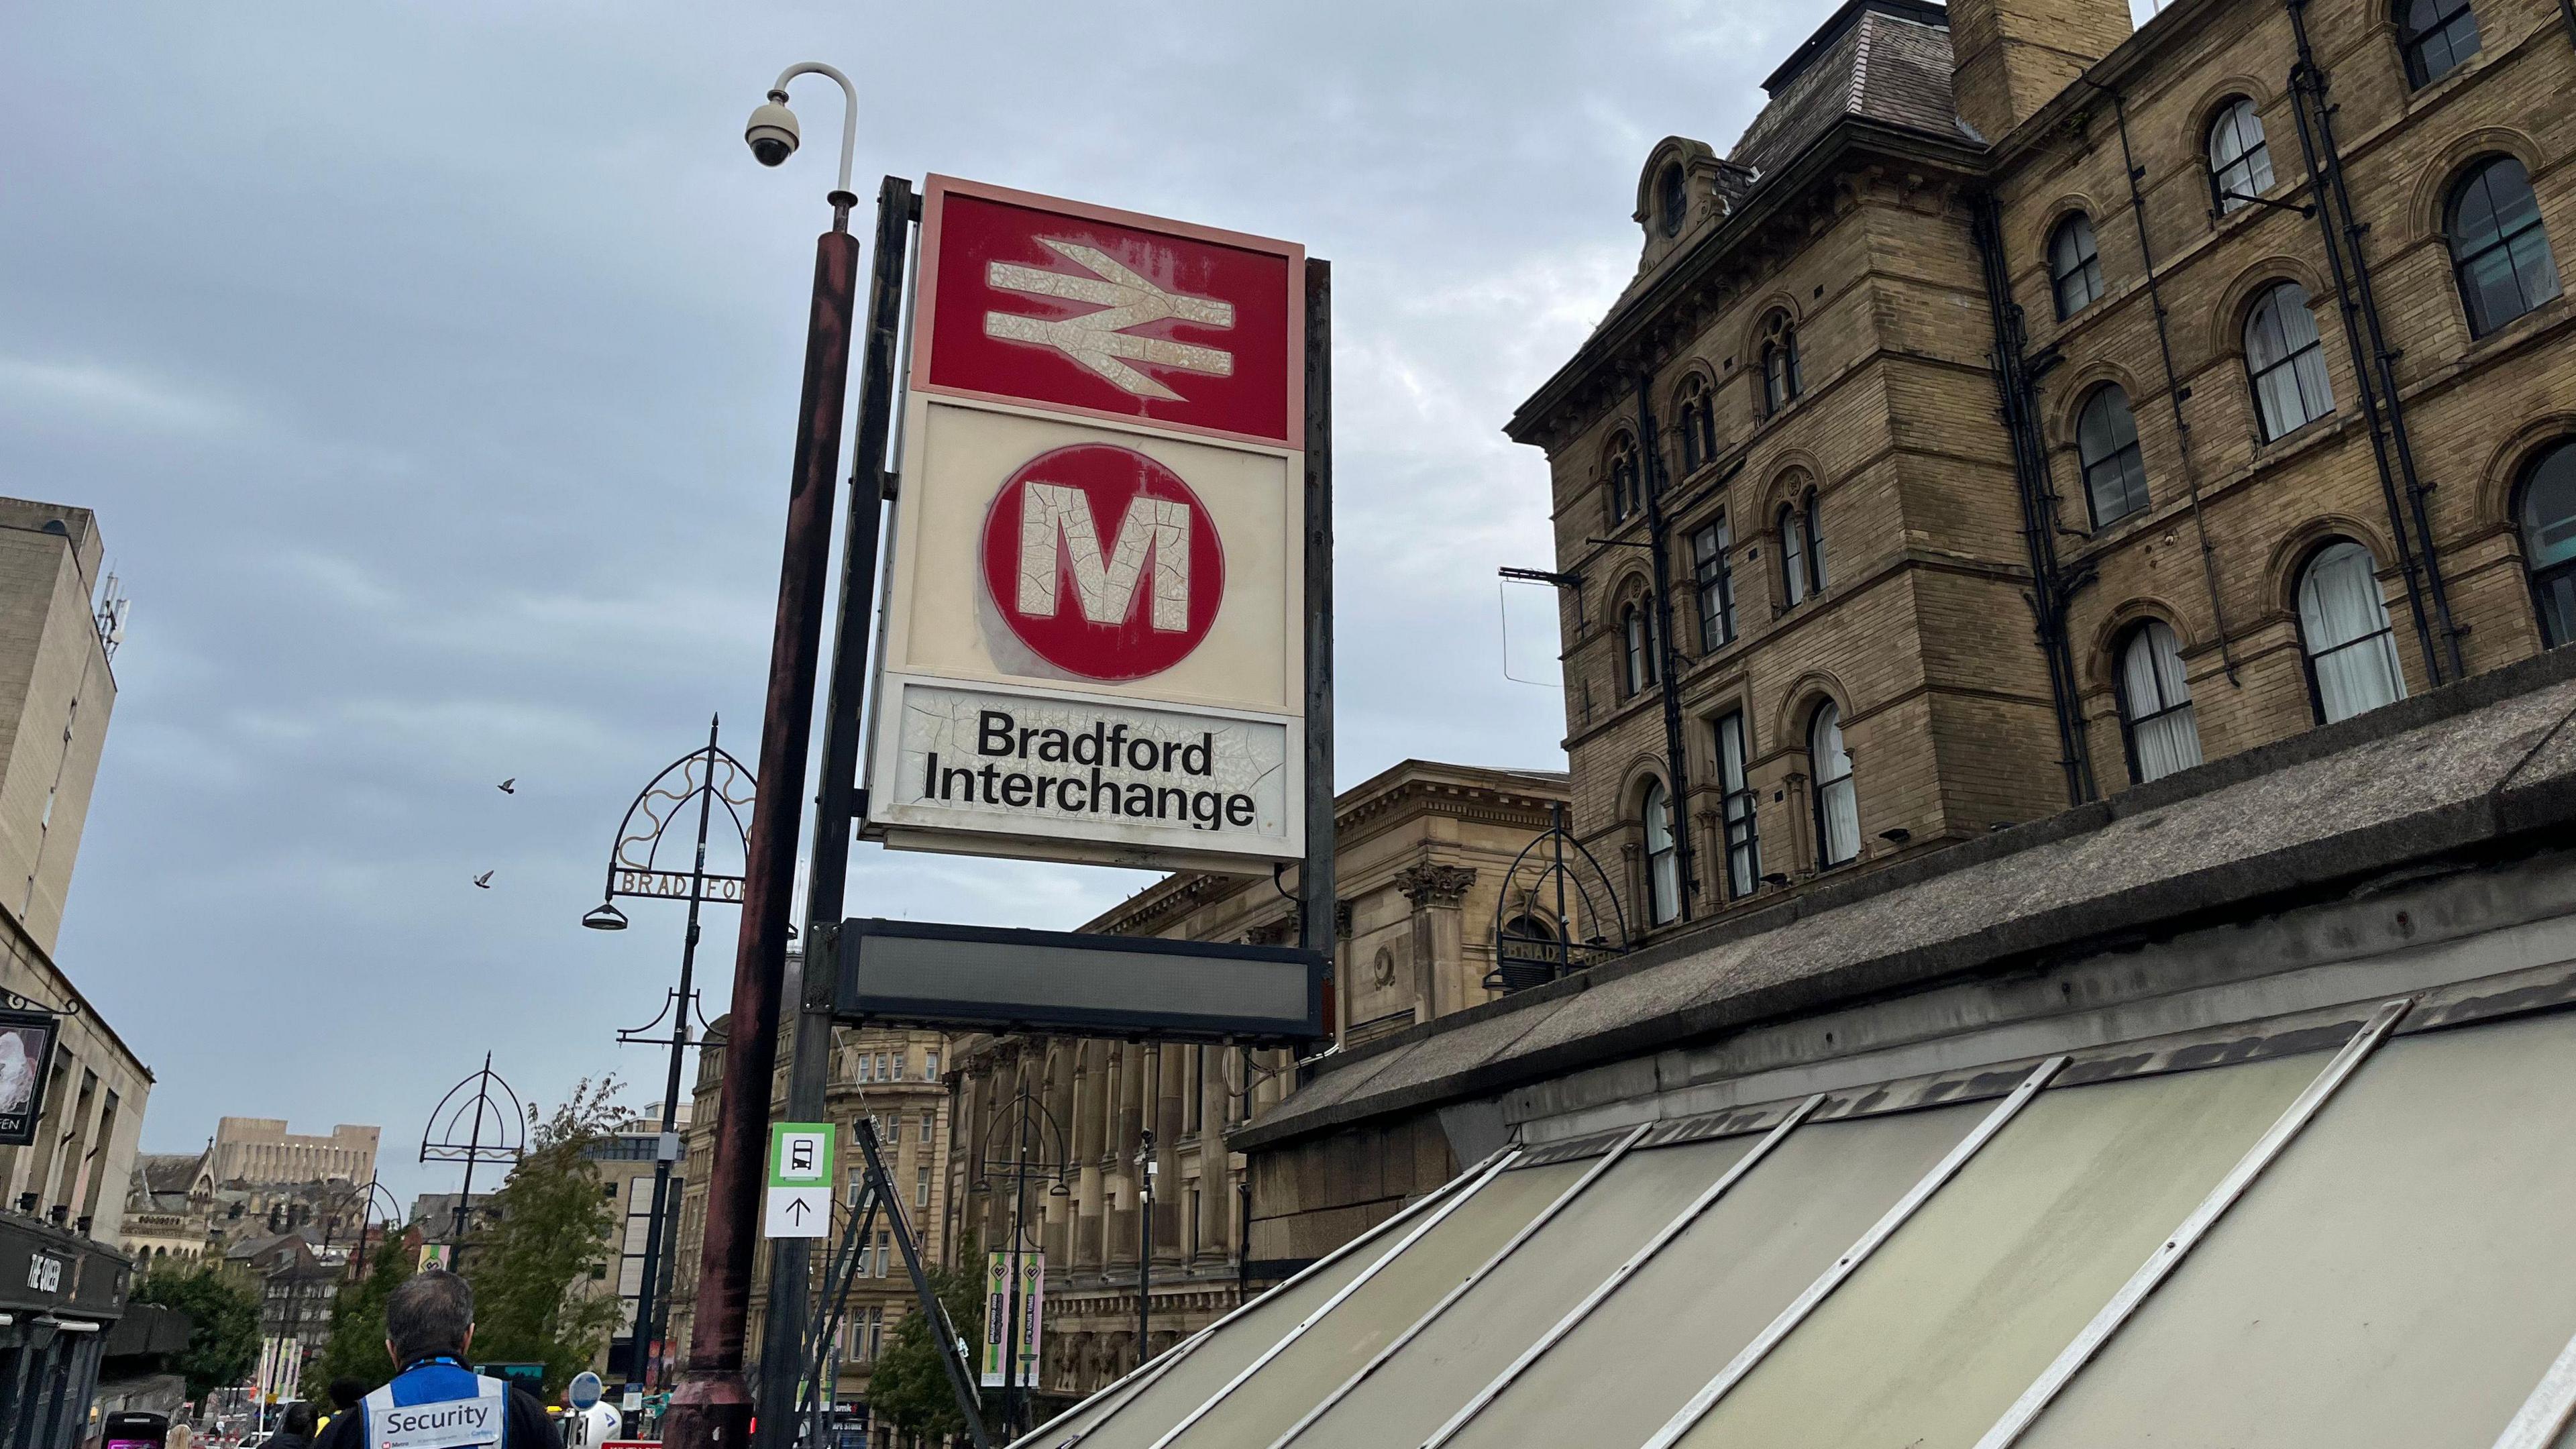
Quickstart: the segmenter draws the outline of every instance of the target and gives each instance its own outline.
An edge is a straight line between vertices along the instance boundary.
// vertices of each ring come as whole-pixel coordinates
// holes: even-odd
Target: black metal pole
[[[1304,523],[1306,841],[1299,882],[1299,946],[1322,957],[1329,977],[1337,940],[1336,817],[1334,725],[1334,646],[1331,270],[1329,261],[1308,258],[1305,279],[1306,305]],[[1247,1070],[1246,1117],[1250,1108],[1250,1084]]]
[[[1143,1129],[1138,1168],[1141,1207],[1139,1233],[1139,1274],[1137,1367],[1142,1369],[1152,1357],[1149,1347],[1150,1299],[1150,1273],[1152,1241],[1154,1135],[1151,1129]]]
[[[491,1055],[487,1050],[486,1060],[478,1076],[474,1123],[469,1138],[462,1187],[454,1216],[453,1230],[454,1240],[448,1263],[449,1272],[460,1271],[465,1238],[469,1225],[471,1190],[475,1167],[479,1158],[480,1133],[489,1086]]]
[[[833,229],[819,238],[804,372],[752,824],[747,839],[745,878],[719,1120],[715,1123],[689,1366],[673,1394],[664,1435],[672,1449],[732,1449],[748,1441],[754,1402],[743,1376],[744,1344],[785,961],[831,542],[832,484],[839,461],[858,247],[847,231],[847,211],[857,198],[835,191]]]
[[[1667,828],[1673,844],[1678,881],[1677,920],[1691,920],[1691,901],[1697,889],[1695,847],[1688,821],[1688,760],[1679,699],[1678,654],[1673,641],[1668,523],[1664,509],[1665,473],[1651,400],[1651,377],[1642,369],[1637,376],[1637,397],[1649,543],[1654,591],[1655,662],[1662,692],[1669,792]]]
[[[1020,1083],[1014,1105],[1013,1165],[1014,1195],[1011,1242],[1006,1261],[1007,1284],[1006,1291],[1007,1314],[1003,1337],[1005,1424],[1006,1432],[1015,1436],[1023,1429],[1025,1393],[1018,1376],[1021,1315],[1021,1283],[1025,1226],[1030,1115],[1028,1090],[1024,1082]]]
[[[863,1115],[856,1124],[856,1136],[866,1164],[868,1183],[885,1207],[886,1215],[916,1295],[918,1310],[927,1316],[930,1332],[940,1346],[940,1358],[975,1449],[990,1449],[990,1441],[981,1415],[974,1382],[954,1326],[931,1287],[900,1202],[883,1167],[872,1122]]]
[[[889,176],[881,182],[860,382],[856,440],[851,469],[834,643],[823,721],[823,743],[806,901],[805,969],[812,972],[818,926],[842,919],[852,833],[872,604],[881,529],[883,489],[913,197],[909,182]],[[769,1306],[762,1345],[762,1406],[783,1406],[762,1420],[784,1426],[798,1368],[793,1334],[807,1318],[805,1299],[810,1270],[810,1239],[782,1239],[772,1245]],[[809,991],[798,1011],[790,1045],[787,1120],[819,1121],[824,1115],[833,1022],[828,1007],[816,1009]]]
[[[660,1341],[657,1318],[664,1304],[658,1291],[661,1263],[669,1235],[667,1220],[672,1206],[669,1190],[674,1160],[678,1102],[689,1039],[695,949],[700,937],[700,918],[720,725],[720,716],[712,717],[699,793],[700,804],[683,951],[675,1000],[675,1025],[666,1072],[652,1197],[628,1367],[633,1380],[648,1389],[654,1384]]]

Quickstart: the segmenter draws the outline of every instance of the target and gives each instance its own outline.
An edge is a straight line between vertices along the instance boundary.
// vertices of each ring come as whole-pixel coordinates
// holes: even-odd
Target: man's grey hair
[[[465,1279],[449,1271],[427,1271],[414,1276],[394,1288],[386,1300],[386,1331],[398,1367],[430,1355],[461,1352],[474,1320],[473,1293]]]

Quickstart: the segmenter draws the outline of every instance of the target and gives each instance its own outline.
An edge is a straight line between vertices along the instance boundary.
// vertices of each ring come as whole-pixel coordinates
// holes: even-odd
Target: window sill
[[[2468,362],[2478,360],[2483,353],[2508,348],[2524,340],[2532,334],[2549,328],[2566,318],[2570,311],[2570,299],[2564,290],[2557,296],[2543,302],[2488,332],[2471,337],[2462,350],[2461,361]]]

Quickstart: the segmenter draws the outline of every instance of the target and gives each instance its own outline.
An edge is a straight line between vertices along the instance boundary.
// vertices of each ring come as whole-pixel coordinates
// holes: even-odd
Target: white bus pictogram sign
[[[868,775],[868,834],[903,847],[1177,868],[1256,870],[1303,854],[1303,248],[1288,244],[933,177],[924,196],[920,267]]]

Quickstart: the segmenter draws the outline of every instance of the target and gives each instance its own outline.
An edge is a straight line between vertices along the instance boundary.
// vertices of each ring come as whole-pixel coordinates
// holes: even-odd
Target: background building
[[[1298,1072],[1288,1053],[1029,1036],[961,1036],[950,1064],[960,1127],[948,1153],[954,1243],[996,1249],[1009,1242],[1017,1193],[1008,1165],[1019,1114],[1045,1113],[1044,1152],[1059,1173],[1043,1177],[1027,1197],[1027,1244],[1049,1255],[1042,1395],[1060,1401],[1088,1392],[1136,1367],[1140,1148],[1151,1131],[1158,1168],[1153,1220],[1151,1344],[1156,1352],[1210,1324],[1287,1270],[1256,1239],[1246,1255],[1243,1158],[1227,1149],[1224,1132],[1287,1095]],[[1555,896],[1523,855],[1567,798],[1564,776],[1408,760],[1339,796],[1335,887],[1341,898],[1334,969],[1335,1043],[1356,1046],[1493,999],[1497,922],[1538,922],[1532,938],[1554,934]],[[1205,941],[1294,942],[1296,905],[1267,879],[1185,872],[1168,877],[1082,927],[1083,931]],[[1589,933],[1576,909],[1576,938]]]
[[[219,1120],[212,1169],[218,1182],[256,1184],[319,1182],[335,1178],[361,1184],[374,1180],[380,1127],[338,1124],[328,1136],[290,1133],[284,1120],[225,1117]]]
[[[52,957],[116,690],[111,660],[125,605],[100,573],[102,546],[95,517],[86,509],[0,498],[0,992],[58,1017],[59,1029],[33,1145],[0,1148],[0,1266],[0,1309],[0,1425],[13,1425],[12,1449],[64,1449],[89,1431],[92,1396],[112,1327],[123,1318],[131,1267],[118,1251],[151,1074]]]
[[[2546,0],[2484,0],[2391,18],[2377,0],[2176,3],[2134,34],[2120,0],[2054,0],[2033,6],[1854,0],[1782,62],[1762,113],[1727,152],[1678,136],[1653,148],[1638,176],[1639,274],[1578,353],[1515,414],[1509,432],[1548,453],[1561,572],[1569,739],[1580,833],[1622,869],[1634,913],[1660,931],[2035,818],[2508,663],[2575,636],[2562,557],[2576,512],[2576,363],[2551,240],[2569,234],[2566,25]]]
[[[600,1176],[604,1193],[620,1207],[612,1229],[608,1275],[587,1290],[616,1292],[622,1303],[622,1317],[593,1367],[611,1387],[641,1380],[641,1361],[634,1356],[634,1336],[652,1215],[654,1182],[661,1141],[661,1105],[657,1102],[638,1110],[622,1129],[585,1152]],[[688,1175],[686,1139],[693,1108],[684,1101],[675,1113],[680,1141],[666,1191],[666,1208],[675,1229]],[[667,1301],[677,1242],[665,1239],[656,1292]]]

